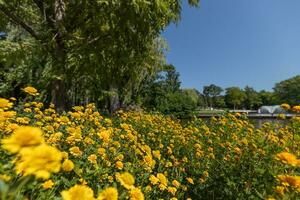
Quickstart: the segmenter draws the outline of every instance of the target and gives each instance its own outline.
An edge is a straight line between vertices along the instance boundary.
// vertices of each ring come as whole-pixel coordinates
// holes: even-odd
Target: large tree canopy
[[[288,103],[294,105],[300,104],[300,75],[299,75],[297,76],[296,76],[286,80],[280,82],[275,85],[274,90],[276,96],[280,102],[281,103]]]
[[[116,98],[109,98],[119,101],[124,101],[132,91],[136,91],[143,79],[150,75],[154,75],[162,61],[164,48],[157,41],[161,31],[170,23],[180,20],[181,0],[157,0],[153,1],[141,0],[75,0],[71,1],[59,0],[0,0],[0,30],[18,37],[17,40],[9,40],[5,42],[16,43],[19,50],[24,50],[24,46],[20,46],[24,40],[30,40],[22,58],[22,65],[27,63],[23,60],[39,58],[36,66],[31,71],[34,76],[38,76],[37,81],[42,75],[44,83],[51,91],[51,100],[58,108],[63,109],[66,104],[66,99],[70,102],[76,101],[81,98],[92,98],[97,101],[102,95],[107,93]],[[189,0],[190,5],[198,5],[198,0]],[[13,28],[18,34],[12,33]]]

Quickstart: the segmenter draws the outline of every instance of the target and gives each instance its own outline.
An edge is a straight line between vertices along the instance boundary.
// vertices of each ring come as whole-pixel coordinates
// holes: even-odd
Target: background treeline
[[[139,105],[152,110],[157,110],[166,114],[174,114],[183,117],[190,116],[196,113],[195,111],[203,110],[222,109],[240,109],[255,110],[264,105],[279,105],[283,103],[287,103],[292,105],[296,105],[300,104],[300,76],[293,77],[275,84],[273,91],[264,91],[266,90],[257,91],[253,88],[249,86],[242,88],[236,86],[234,87],[223,88],[214,84],[211,84],[203,87],[202,91],[198,91],[197,89],[181,89],[181,84],[179,78],[179,74],[172,65],[167,65],[165,71],[159,73],[155,79],[144,85]]]
[[[263,105],[276,105],[286,103],[293,105],[298,105],[300,102],[300,75],[288,79],[275,84],[273,91],[264,91],[266,90],[257,91],[248,85],[244,88],[234,87],[229,87],[224,89],[220,87],[213,84],[203,87],[203,90],[200,96],[199,106],[202,107],[219,108],[242,109],[252,109],[256,110]]]

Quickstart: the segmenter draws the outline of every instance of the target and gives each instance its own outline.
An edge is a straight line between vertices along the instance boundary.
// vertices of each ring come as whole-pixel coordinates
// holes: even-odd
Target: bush
[[[173,115],[179,118],[188,118],[192,117],[195,111],[197,105],[189,95],[185,93],[181,92],[178,92],[174,93],[169,93],[164,97],[159,98],[157,105],[157,110],[167,115]]]

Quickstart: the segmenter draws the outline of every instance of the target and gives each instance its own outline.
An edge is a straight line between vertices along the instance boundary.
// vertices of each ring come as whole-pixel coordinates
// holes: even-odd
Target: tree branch
[[[39,37],[37,33],[29,26],[17,16],[12,13],[9,9],[4,6],[0,4],[0,12],[4,13],[10,20],[17,24],[21,26],[33,37],[37,40],[39,40]]]

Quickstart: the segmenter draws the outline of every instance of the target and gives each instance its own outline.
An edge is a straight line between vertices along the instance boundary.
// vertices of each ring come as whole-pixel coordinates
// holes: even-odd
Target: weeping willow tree
[[[62,0],[0,0],[0,29],[15,38],[8,38],[5,42],[1,41],[0,46],[6,53],[1,55],[1,66],[12,66],[26,69],[30,75],[30,82],[38,82],[45,91],[47,98],[56,105],[58,110],[64,110],[66,105],[90,100],[99,101],[105,96],[109,96],[109,104],[110,110],[114,110],[119,105],[128,102],[133,93],[138,92],[139,84],[146,78],[155,73],[163,59],[163,49],[159,40],[160,32],[169,24],[179,22],[182,1],[178,0],[76,0],[69,1]],[[19,52],[19,57],[14,57],[13,62],[8,62],[11,55]],[[188,0],[189,4],[193,6],[198,5],[198,0]],[[14,49],[6,49],[11,45],[15,45]],[[26,41],[26,47],[23,46]]]

